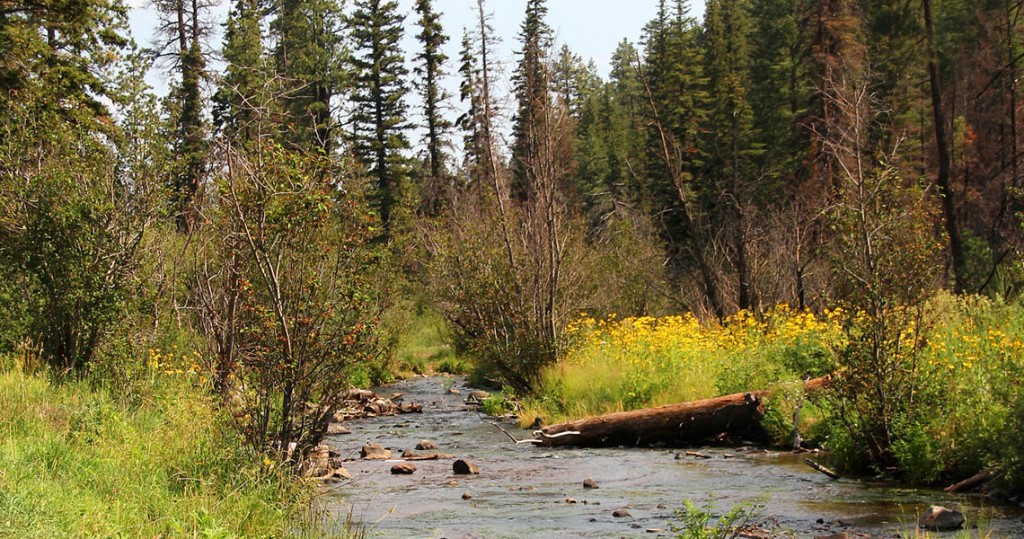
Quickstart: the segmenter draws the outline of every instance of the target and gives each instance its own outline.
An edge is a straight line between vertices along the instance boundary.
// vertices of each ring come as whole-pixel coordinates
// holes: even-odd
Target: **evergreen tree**
[[[512,181],[511,189],[514,197],[521,200],[529,196],[530,187],[527,180],[528,172],[525,168],[537,150],[530,141],[533,137],[530,132],[540,122],[540,111],[550,104],[549,87],[550,75],[548,65],[548,55],[552,42],[552,31],[545,21],[547,10],[544,0],[528,0],[525,17],[520,29],[519,37],[521,45],[518,65],[512,79],[514,93],[517,104],[517,111],[513,123],[513,141],[511,161]]]
[[[126,10],[121,0],[78,0],[56,3],[40,0],[5,3],[0,12],[0,107],[30,105],[39,109],[40,113],[54,112],[62,121],[84,125],[90,129],[103,130],[110,125],[107,99],[117,99],[104,73],[115,63],[128,41],[125,36]]]
[[[339,134],[331,108],[331,101],[346,85],[345,61],[347,54],[343,46],[342,19],[342,7],[337,0],[281,0],[278,15],[271,25],[271,31],[276,43],[274,54],[275,71],[281,78],[283,86],[281,100],[290,125],[283,135],[287,142],[299,149],[317,149],[328,155],[334,150]]]
[[[753,112],[749,102],[747,90],[750,86],[750,51],[748,38],[750,31],[749,4],[742,0],[710,0],[706,6],[705,37],[707,44],[707,72],[711,105],[707,128],[713,135],[706,137],[704,146],[708,161],[705,170],[704,203],[713,211],[715,224],[729,230],[729,258],[737,279],[737,305],[741,310],[752,307],[753,284],[748,253],[748,227],[754,223],[755,202],[757,195],[753,181],[752,159],[758,152],[754,142]]]
[[[415,73],[420,76],[419,87],[422,93],[423,109],[426,131],[427,168],[430,172],[424,187],[424,198],[422,206],[426,214],[435,215],[439,212],[448,180],[448,173],[445,163],[444,147],[446,134],[451,126],[443,114],[443,106],[446,96],[440,82],[444,74],[444,65],[448,57],[440,50],[449,38],[443,32],[439,14],[433,11],[430,0],[417,0],[415,8],[420,17],[418,21],[420,32],[417,37],[423,48],[416,57],[419,62]]]
[[[384,229],[382,239],[389,240],[396,228],[396,219],[404,198],[408,172],[404,152],[410,147],[405,135],[407,110],[405,102],[407,72],[399,45],[402,38],[402,17],[398,11],[398,3],[393,0],[358,0],[350,20],[354,51],[353,63],[354,79],[353,103],[354,151],[375,182],[374,200]]]
[[[202,41],[209,33],[209,29],[203,19],[204,14],[212,5],[199,0],[159,0],[154,4],[163,21],[157,34],[168,40],[157,44],[157,55],[172,59],[173,68],[180,76],[169,96],[170,106],[173,117],[172,142],[176,162],[173,167],[171,185],[175,221],[179,232],[188,233],[194,228],[198,209],[197,197],[206,172],[209,150],[207,136],[207,123],[204,113],[206,104],[201,92],[201,85],[208,77],[205,54],[202,48]]]
[[[266,81],[267,74],[261,24],[262,20],[260,0],[236,0],[227,20],[223,49],[223,54],[226,65],[224,75],[214,99],[214,121],[235,144],[252,142],[258,134],[258,128],[261,89]]]
[[[458,117],[456,124],[463,132],[463,164],[470,179],[480,180],[486,176],[483,170],[485,155],[483,133],[479,87],[480,69],[477,63],[477,58],[472,39],[468,30],[464,30],[461,45],[458,70],[460,75],[459,97],[466,111]]]

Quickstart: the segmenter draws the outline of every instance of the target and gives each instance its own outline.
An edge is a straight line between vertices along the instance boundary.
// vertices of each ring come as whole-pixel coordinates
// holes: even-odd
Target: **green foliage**
[[[198,283],[217,282],[218,287],[198,287],[203,326],[216,328],[218,341],[218,378],[221,385],[235,380],[246,418],[243,427],[248,442],[256,451],[297,442],[299,457],[319,444],[347,386],[349,369],[371,369],[381,351],[378,328],[383,307],[380,292],[378,256],[368,245],[373,220],[366,212],[358,179],[348,175],[336,162],[326,157],[288,150],[269,142],[249,151],[230,155],[228,173],[220,179],[220,217],[226,223],[223,229],[211,230],[210,251],[202,254],[209,263],[199,265]]]
[[[481,403],[482,410],[487,415],[493,417],[501,417],[507,415],[517,410],[516,402],[510,397],[511,393],[507,388],[500,393],[487,396]]]
[[[326,530],[314,526],[317,519],[309,515],[312,490],[272,464],[266,465],[260,455],[246,451],[231,423],[201,391],[194,388],[187,375],[168,375],[155,372],[147,385],[149,398],[131,405],[120,394],[104,390],[87,380],[55,384],[44,374],[31,375],[9,365],[0,371],[0,515],[0,535],[37,538],[92,537],[219,537],[223,538],[323,536]],[[118,361],[146,363],[135,358],[122,357]],[[7,364],[19,359],[6,355]]]
[[[410,372],[414,374],[425,374],[435,372],[451,374],[466,374],[470,366],[457,355],[451,343],[451,335],[442,316],[426,305],[408,306],[402,311],[407,315],[399,321],[402,325],[396,349],[396,355],[398,360],[397,371],[402,372]],[[386,320],[385,325],[396,325],[395,321]]]
[[[21,335],[38,341],[48,361],[61,371],[78,370],[90,362],[102,340],[120,318],[139,262],[138,248],[152,216],[152,178],[143,166],[138,144],[149,144],[129,137],[120,147],[113,147],[106,138],[81,126],[65,123],[56,115],[34,112],[29,102],[4,107],[2,120],[3,140],[0,155],[0,225],[0,267],[21,290],[5,290],[24,303],[13,310],[23,314],[12,326],[22,325],[28,332]]]
[[[741,504],[736,505],[727,513],[720,515],[715,515],[715,509],[713,504],[709,504],[703,507],[696,505],[690,500],[685,500],[683,510],[677,510],[676,514],[679,524],[671,523],[670,527],[676,539],[735,539],[744,536],[749,527],[760,514],[760,507],[755,505]]]
[[[274,74],[281,78],[273,82],[281,85],[281,94],[277,96],[276,105],[284,112],[286,128],[280,132],[281,141],[292,149],[329,155],[337,148],[337,142],[341,135],[337,118],[332,112],[332,102],[350,82],[345,64],[348,53],[344,40],[342,3],[335,0],[296,0],[281,3],[270,28],[276,45],[273,55]],[[257,15],[264,8],[260,5],[250,5],[245,8],[236,28],[238,43],[233,50],[240,62],[234,73],[235,79],[246,84],[240,88],[243,98],[254,90],[248,84],[254,74],[252,69],[257,58],[255,51],[263,49],[258,44],[259,29]],[[252,50],[246,51],[240,48],[255,46]]]
[[[404,59],[399,44],[403,37],[402,16],[395,0],[356,0],[353,13],[348,18],[353,45],[352,67],[354,71],[352,100],[353,108],[353,152],[374,182],[371,199],[383,227],[381,237],[390,240],[392,232],[403,231],[408,224],[403,209],[406,203],[408,167],[404,153],[410,147],[405,132],[408,123],[405,97],[408,92]]]

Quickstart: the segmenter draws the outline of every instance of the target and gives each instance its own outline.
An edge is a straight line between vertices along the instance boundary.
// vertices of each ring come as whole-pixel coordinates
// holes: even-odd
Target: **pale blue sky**
[[[639,41],[643,27],[656,13],[657,0],[549,0],[547,22],[555,31],[558,44],[567,43],[574,51],[585,59],[593,59],[602,75],[607,75],[611,56],[618,43],[625,38],[635,43]],[[507,64],[512,61],[512,53],[518,46],[516,38],[525,10],[526,0],[488,0],[487,7],[493,14],[492,24],[501,40],[497,58]],[[443,25],[450,38],[446,53],[452,59],[450,69],[454,72],[463,26],[474,26],[476,0],[434,0],[434,9],[443,14]],[[146,8],[147,0],[128,0],[132,6],[131,23],[133,34],[140,46],[149,46],[155,21],[152,12]],[[416,16],[412,8],[415,0],[399,0],[403,11],[407,15],[406,24],[407,33],[405,46],[407,57],[414,44],[411,37],[416,31],[414,25]],[[226,17],[229,0],[221,0],[213,15],[219,29]],[[691,15],[699,19],[703,16],[704,0],[691,0]],[[149,80],[158,88],[164,85],[155,73]],[[215,35],[212,42],[219,47],[220,37]]]

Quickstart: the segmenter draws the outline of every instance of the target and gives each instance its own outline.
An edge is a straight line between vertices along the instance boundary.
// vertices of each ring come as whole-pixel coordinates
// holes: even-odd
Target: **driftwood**
[[[944,489],[945,492],[955,493],[958,492],[969,491],[993,479],[994,475],[988,471],[983,471],[971,477],[949,486]]]
[[[814,469],[824,474],[832,479],[839,479],[840,475],[832,470],[820,464],[813,460],[808,458],[809,459],[805,459],[806,464],[807,464]]]
[[[547,426],[535,432],[533,443],[545,446],[576,446],[581,447],[636,446],[658,443],[692,443],[723,436],[757,438],[763,435],[760,424],[764,409],[764,399],[770,396],[770,390],[734,394],[690,402],[616,413]],[[805,391],[811,392],[826,386],[828,378],[817,378],[805,382]]]

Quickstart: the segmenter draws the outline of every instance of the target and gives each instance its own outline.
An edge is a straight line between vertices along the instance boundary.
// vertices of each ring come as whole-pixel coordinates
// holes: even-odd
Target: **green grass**
[[[0,537],[35,538],[89,537],[94,538],[179,537],[205,538],[323,536],[311,531],[310,503],[315,490],[243,449],[242,441],[200,389],[194,388],[186,377],[168,377],[149,385],[146,395],[136,395],[131,403],[85,381],[52,382],[48,376],[25,374],[20,367],[7,367],[0,371]]]
[[[415,374],[445,373],[450,374],[467,374],[472,366],[457,355],[450,343],[449,332],[442,317],[435,312],[427,310],[412,313],[398,341],[396,355],[399,362],[398,367],[400,372]]]

